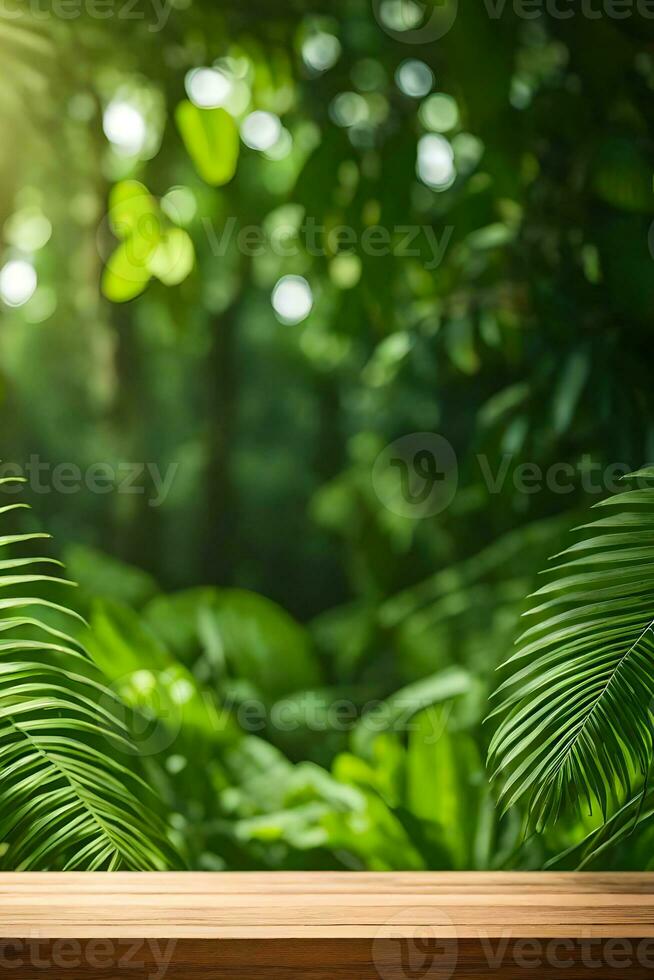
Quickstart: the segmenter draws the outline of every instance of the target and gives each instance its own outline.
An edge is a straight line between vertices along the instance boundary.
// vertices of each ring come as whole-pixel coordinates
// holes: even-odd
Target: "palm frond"
[[[560,869],[571,866],[579,870],[585,870],[597,865],[600,859],[605,860],[608,855],[613,855],[620,846],[629,840],[629,858],[633,859],[634,844],[639,847],[641,836],[647,835],[650,839],[654,826],[651,820],[654,816],[654,792],[650,790],[645,792],[641,789],[620,806],[603,824],[587,833],[582,839],[567,847],[549,860],[543,870]],[[640,864],[636,858],[635,868],[639,868]],[[651,855],[651,844],[646,849]],[[607,868],[599,866],[603,871]]]
[[[488,752],[494,778],[501,782],[500,801],[505,808],[525,801],[537,829],[556,818],[564,807],[585,804],[591,811],[599,805],[604,819],[638,788],[644,786],[653,753],[652,700],[654,693],[654,490],[646,486],[612,496],[597,506],[611,509],[607,517],[582,526],[585,537],[555,558],[561,560],[550,570],[556,577],[533,594],[538,604],[527,614],[538,619],[518,640],[519,650],[508,662],[512,672],[496,693],[502,701],[492,715],[500,719]],[[630,476],[652,480],[653,467]]]
[[[0,599],[0,722],[0,867],[22,870],[77,869],[82,870],[163,869],[171,863],[162,827],[151,808],[141,800],[150,792],[120,759],[128,760],[136,751],[116,713],[117,698],[103,683],[82,645],[71,635],[73,621],[82,619],[66,606],[34,594]],[[68,586],[74,584],[37,569],[52,559],[3,557],[0,563],[0,588],[21,589],[35,585]],[[0,535],[0,554],[17,544],[42,540],[43,534]],[[54,627],[45,618],[54,613],[71,624],[71,629]],[[34,569],[25,574],[14,572],[27,567]],[[4,514],[15,506],[1,509]]]

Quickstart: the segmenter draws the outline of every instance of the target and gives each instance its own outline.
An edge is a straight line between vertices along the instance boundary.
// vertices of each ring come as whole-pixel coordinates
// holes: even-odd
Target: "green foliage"
[[[83,640],[92,657],[130,712],[129,725],[150,782],[167,803],[172,837],[189,866],[214,869],[228,867],[339,867],[367,869],[501,867],[519,847],[520,819],[514,814],[502,820],[494,805],[484,773],[481,722],[484,699],[472,674],[452,663],[385,696],[386,683],[359,678],[356,660],[340,678],[340,687],[325,686],[332,669],[316,646],[316,636],[325,642],[324,628],[305,630],[271,601],[239,590],[199,589],[139,600],[140,589],[133,593],[140,613],[112,596],[123,589],[114,562],[109,576],[92,575],[100,594],[90,601],[90,627]],[[408,594],[392,604],[395,617],[411,605]],[[125,566],[122,578],[130,580],[135,571]],[[86,569],[92,573],[91,556],[86,555]]]
[[[120,818],[148,833],[147,800],[159,796],[167,832],[191,868],[430,868],[646,867],[654,844],[648,700],[651,695],[647,496],[609,499],[607,517],[561,558],[551,583],[540,591],[537,570],[618,476],[652,458],[654,436],[649,333],[654,312],[651,96],[654,83],[651,24],[640,17],[521,17],[516,5],[458,4],[421,5],[334,0],[322,14],[304,0],[254,9],[243,3],[196,0],[189,6],[146,4],[135,19],[0,14],[0,118],[13,148],[0,159],[0,400],[5,456],[31,469],[29,491],[81,586],[70,600],[91,629],[45,605],[43,624],[75,638],[55,643],[81,653],[18,651],[41,664],[31,723],[58,722],[84,765],[122,787]],[[373,478],[377,462],[402,436],[439,432],[455,451],[458,487],[449,507],[428,517],[396,512]],[[60,853],[43,852],[46,821],[26,838],[7,832],[6,866],[157,866],[174,861],[157,841],[122,856],[73,843],[85,813],[79,800],[69,812],[51,806]],[[497,729],[481,723],[531,593],[537,608],[498,700]],[[278,286],[296,286],[304,278],[302,320],[279,297]],[[71,794],[65,782],[29,784],[44,815],[50,788]],[[256,120],[267,120],[269,140],[251,139]]]
[[[524,798],[538,827],[557,820],[563,807],[585,801],[591,811],[598,803],[604,818],[630,796],[634,785],[645,783],[652,759],[652,698],[654,694],[652,593],[653,517],[654,490],[646,487],[627,490],[603,501],[601,506],[611,508],[610,515],[583,526],[586,536],[556,557],[565,560],[551,569],[556,578],[533,593],[539,603],[530,612],[539,620],[521,636],[519,650],[508,662],[513,672],[497,692],[502,695],[501,721],[489,748],[491,762],[502,777],[501,801],[507,808]],[[653,478],[653,467],[631,474],[631,478]]]
[[[171,849],[164,841],[162,827],[142,795],[146,785],[121,761],[136,751],[120,718],[120,701],[91,667],[87,651],[68,631],[49,624],[52,612],[72,624],[79,616],[64,606],[32,594],[33,586],[71,586],[70,581],[39,571],[44,564],[60,564],[44,557],[8,557],[0,562],[0,588],[17,593],[14,597],[1,599],[0,642],[0,782],[2,866],[18,870],[49,869],[78,870],[163,869],[171,865]],[[12,546],[49,537],[40,533],[2,535],[0,544],[5,554]],[[2,507],[3,514],[22,505]]]
[[[198,589],[170,596],[156,598],[146,607],[145,614],[150,627],[186,662],[192,660],[199,640],[206,649],[215,676],[235,673],[248,689],[269,700],[319,685],[321,678],[320,667],[307,632],[276,604],[261,596],[241,590]]]
[[[109,221],[112,231],[122,241],[108,259],[102,278],[102,291],[108,299],[118,302],[131,300],[143,292],[154,275],[167,286],[179,285],[190,273],[194,267],[195,255],[192,241],[184,229],[172,226],[145,186],[133,180],[119,182],[112,190],[109,202]]]

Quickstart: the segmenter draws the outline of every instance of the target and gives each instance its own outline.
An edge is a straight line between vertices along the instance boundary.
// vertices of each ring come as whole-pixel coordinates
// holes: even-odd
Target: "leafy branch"
[[[146,785],[116,757],[135,750],[116,712],[118,699],[102,682],[84,647],[70,634],[75,620],[84,621],[67,606],[30,594],[35,586],[57,587],[75,584],[40,570],[43,565],[61,564],[44,557],[10,557],[0,560],[0,589],[29,592],[0,600],[0,676],[0,816],[1,866],[22,870],[61,868],[65,870],[165,869],[172,859],[159,819],[141,798],[149,792]],[[1,535],[0,550],[47,538],[44,533]],[[26,505],[14,504],[0,508],[1,517]],[[55,617],[68,625],[60,629],[47,621]]]
[[[491,716],[500,720],[491,742],[488,754],[494,777],[501,781],[500,804],[506,809],[523,800],[538,830],[555,820],[566,807],[585,803],[591,812],[598,804],[605,820],[639,787],[645,787],[653,750],[652,703],[654,692],[654,491],[648,485],[615,495],[596,506],[609,510],[608,516],[582,526],[587,536],[554,558],[564,559],[551,570],[557,576],[533,594],[540,602],[526,614],[539,620],[518,638],[518,651],[507,663],[513,671],[495,693],[502,700]],[[631,474],[630,478],[654,479],[654,467]]]

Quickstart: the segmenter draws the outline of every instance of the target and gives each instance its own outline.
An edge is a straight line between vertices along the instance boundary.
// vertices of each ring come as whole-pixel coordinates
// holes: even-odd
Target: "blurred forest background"
[[[270,3],[194,0],[62,0],[57,7],[10,3],[0,16],[0,119],[6,136],[0,154],[0,409],[3,459],[29,474],[24,494],[80,587],[73,601],[90,622],[93,659],[137,716],[138,768],[159,796],[169,833],[186,866],[204,868],[534,868],[597,833],[598,816],[569,815],[546,833],[525,839],[520,811],[499,816],[485,768],[488,698],[540,569],[618,476],[654,457],[650,335],[654,315],[653,194],[654,21],[636,13],[559,16],[510,4],[362,0]],[[387,447],[415,433],[440,433],[456,453],[458,488],[437,514],[397,507],[372,476]],[[651,831],[644,830],[601,857],[606,866],[645,867],[651,860]],[[95,493],[84,481],[100,464],[116,476]],[[527,462],[557,476],[540,484],[519,467]]]

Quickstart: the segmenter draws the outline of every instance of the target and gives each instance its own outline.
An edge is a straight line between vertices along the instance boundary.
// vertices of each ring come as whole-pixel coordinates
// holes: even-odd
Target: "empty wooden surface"
[[[50,938],[139,937],[206,939],[375,939],[381,941],[419,934],[429,939],[465,939],[541,937],[599,938],[620,937],[654,937],[654,874],[471,873],[236,873],[48,874],[0,874],[0,937],[39,936]]]

